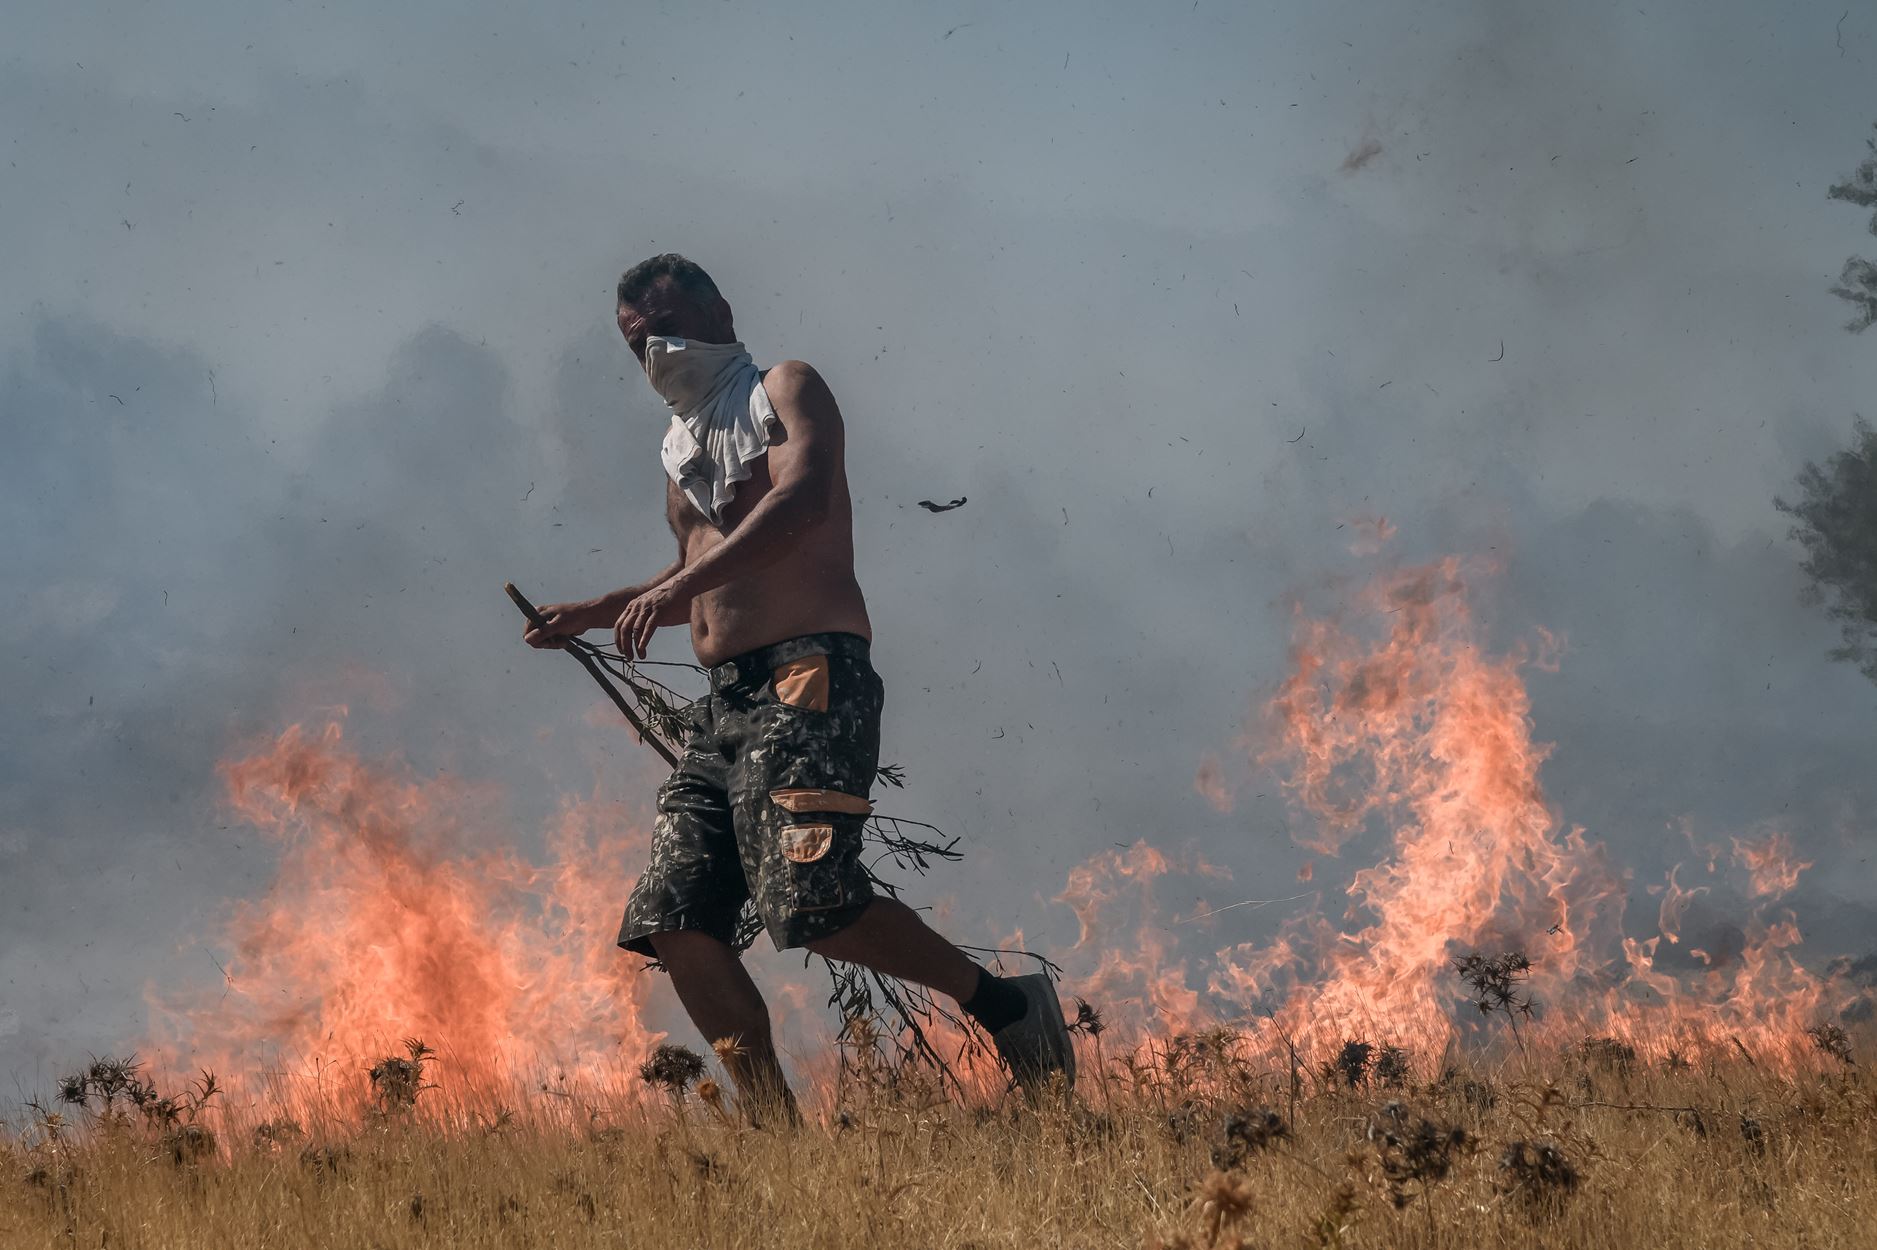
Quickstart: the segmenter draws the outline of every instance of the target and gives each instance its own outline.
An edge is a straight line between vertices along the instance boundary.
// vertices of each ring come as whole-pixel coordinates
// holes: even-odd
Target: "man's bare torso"
[[[789,638],[819,632],[846,632],[872,638],[865,601],[854,574],[851,501],[844,468],[835,474],[828,512],[819,523],[801,533],[778,560],[694,597],[689,608],[692,643],[699,662],[708,665]],[[772,487],[767,458],[751,463],[752,477],[736,486],[735,498],[724,508],[725,524],[720,531],[667,480],[667,516],[687,564],[694,564],[733,531]],[[778,428],[771,442],[784,443],[788,434]]]

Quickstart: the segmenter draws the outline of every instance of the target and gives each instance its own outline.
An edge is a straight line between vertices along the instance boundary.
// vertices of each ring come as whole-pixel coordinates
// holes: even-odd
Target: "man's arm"
[[[803,533],[820,524],[828,514],[844,456],[844,427],[835,399],[818,373],[802,361],[788,361],[771,368],[763,383],[787,437],[771,445],[767,458],[772,487],[722,542],[628,604],[617,625],[621,636],[640,656],[674,601],[688,601],[744,574],[774,563],[788,552]]]
[[[529,627],[524,634],[524,641],[535,648],[561,647],[565,638],[581,635],[591,630],[614,625],[625,606],[648,591],[674,577],[684,567],[681,559],[646,581],[587,600],[543,605],[539,610],[546,624],[546,630]]]

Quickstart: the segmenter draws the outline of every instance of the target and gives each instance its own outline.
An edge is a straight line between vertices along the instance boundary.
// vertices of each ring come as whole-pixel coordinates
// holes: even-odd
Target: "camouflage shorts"
[[[874,895],[859,853],[878,761],[883,684],[869,663],[869,643],[855,634],[830,633],[797,637],[738,657],[710,669],[711,692],[687,708],[684,754],[658,795],[649,864],[631,893],[617,942],[630,951],[656,956],[649,938],[660,932],[696,929],[733,944],[740,911],[749,899],[777,949],[787,949],[836,932],[857,917]]]

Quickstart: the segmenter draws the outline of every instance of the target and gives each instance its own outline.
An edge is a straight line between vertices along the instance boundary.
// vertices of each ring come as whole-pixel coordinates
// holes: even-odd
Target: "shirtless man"
[[[666,253],[635,265],[618,282],[616,320],[624,340],[672,411],[665,443],[667,517],[678,542],[678,559],[651,579],[590,600],[546,605],[546,628],[524,634],[532,647],[556,647],[567,637],[610,626],[621,652],[642,658],[656,628],[688,623],[698,662],[709,669],[710,692],[687,709],[683,757],[659,792],[650,859],[628,902],[618,945],[661,961],[691,1021],[723,1057],[747,1108],[792,1102],[774,1050],[767,1006],[732,945],[736,918],[749,897],[777,949],[801,948],[943,992],[987,1030],[1011,1074],[1032,1093],[1058,1072],[1072,1084],[1075,1061],[1059,1003],[1045,975],[999,978],[966,957],[902,902],[875,895],[858,856],[878,759],[882,683],[869,663],[870,620],[853,568],[852,506],[844,467],[844,424],[831,392],[813,368],[795,359],[758,371],[736,338],[730,306],[700,266]]]

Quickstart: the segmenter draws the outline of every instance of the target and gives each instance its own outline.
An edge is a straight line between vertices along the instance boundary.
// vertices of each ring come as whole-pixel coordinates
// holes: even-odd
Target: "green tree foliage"
[[[1877,683],[1877,432],[1861,418],[1856,421],[1854,445],[1834,455],[1822,465],[1808,462],[1798,477],[1799,497],[1793,502],[1778,497],[1774,505],[1795,520],[1790,533],[1806,550],[1803,568],[1813,581],[1807,592],[1808,601],[1823,604],[1831,616],[1840,622],[1844,645],[1831,651],[1833,658],[1853,661],[1872,680]]]
[[[1845,328],[1858,333],[1877,323],[1877,264],[1856,255],[1846,260],[1837,285],[1831,288],[1832,293],[1852,304],[1859,311]],[[1846,180],[1828,188],[1829,198],[1848,202],[1873,211],[1869,229],[1873,235],[1877,235],[1877,140],[1866,140],[1869,154]]]

